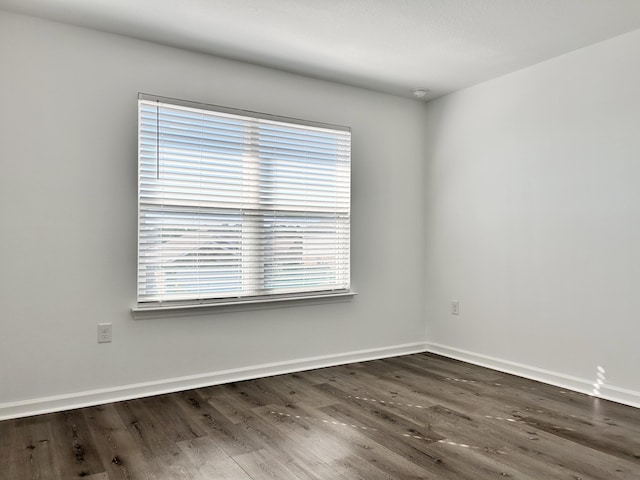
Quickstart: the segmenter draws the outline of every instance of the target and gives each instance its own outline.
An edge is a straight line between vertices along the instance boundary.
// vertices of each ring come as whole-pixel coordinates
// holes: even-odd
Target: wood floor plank
[[[83,480],[109,480],[108,474],[105,472],[101,473],[87,476],[82,476]]]
[[[139,450],[148,458],[152,458],[167,454],[176,453],[178,450],[174,443],[165,434],[165,430],[149,409],[147,405],[147,399],[118,402],[114,407],[118,415],[122,420],[131,436],[134,438]]]
[[[375,467],[377,473],[393,478],[395,476],[402,478],[421,478],[428,473],[420,464],[414,461],[413,454],[431,464],[434,460],[424,455],[424,451],[415,447],[424,446],[434,440],[425,438],[419,442],[415,439],[408,439],[398,432],[394,431],[389,432],[382,428],[387,425],[378,425],[365,414],[361,416],[342,412],[336,413],[340,409],[338,404],[332,406],[317,408],[296,404],[289,417],[284,416],[283,421],[294,421],[321,433],[323,438],[333,438],[337,442],[351,447],[352,455]],[[365,477],[370,473],[362,470],[361,463],[349,466],[348,471],[359,470],[361,475]],[[397,447],[405,444],[408,440],[410,444],[403,451],[399,452]]]
[[[54,415],[44,415],[27,419],[26,428],[28,446],[26,447],[30,450],[28,466],[32,477],[44,480],[59,478],[58,463],[56,460],[61,453],[53,448],[51,419]]]
[[[264,418],[269,416],[265,412],[282,406],[265,406],[252,409],[237,409],[238,422],[242,424],[244,429],[251,434],[252,439],[263,446],[263,449],[275,456],[295,475],[302,480],[323,480],[327,478],[334,478],[338,480],[342,478],[328,467],[327,463],[312,454],[292,438],[276,428]]]
[[[272,480],[487,480],[506,477],[521,480],[640,480],[640,410],[428,353],[413,355],[313,370],[70,411],[0,422],[0,480],[37,480],[86,478],[92,480]]]
[[[32,451],[35,447],[32,443],[27,441],[25,430],[25,424],[28,419],[18,419],[16,420],[0,422],[0,480],[7,480],[16,479],[23,475],[28,475],[30,462],[32,457]]]
[[[228,480],[251,480],[251,478],[219,445],[209,437],[201,437],[192,440],[179,442],[178,446],[187,457],[192,465],[197,469],[201,478],[205,479]]]
[[[62,478],[68,479],[77,478],[83,478],[94,474],[106,472],[91,440],[91,433],[81,411],[75,410],[51,416],[52,436],[53,447],[57,453],[54,468]]]
[[[251,431],[246,429],[245,426],[236,424],[232,422],[223,414],[203,397],[199,391],[192,391],[193,396],[199,400],[195,403],[191,401],[185,402],[176,402],[182,412],[185,412],[189,419],[197,418],[200,423],[210,437],[214,439],[230,456],[253,452],[262,448],[258,440],[254,438]]]
[[[134,426],[127,425],[117,411],[116,403],[83,409],[82,412],[90,429],[93,443],[105,470],[110,480],[146,480],[152,478],[150,474],[154,463],[153,457],[151,452],[145,455],[145,448],[138,435]]]
[[[280,462],[278,458],[266,450],[263,449],[252,452],[235,456],[234,459],[237,463],[252,479],[291,480],[299,480],[284,464]]]
[[[293,418],[271,412],[279,412],[268,406],[262,408],[262,413],[265,419],[303,449],[307,451],[309,456],[314,456],[323,460],[337,473],[336,478],[340,475],[348,479],[390,479],[389,475],[377,467],[378,458],[373,462],[366,458],[367,452],[375,447],[374,443],[363,437],[358,437],[356,431],[344,430],[340,432],[331,432],[321,423],[321,419],[314,425],[307,419],[296,419],[294,413]],[[289,408],[299,408],[295,404]]]

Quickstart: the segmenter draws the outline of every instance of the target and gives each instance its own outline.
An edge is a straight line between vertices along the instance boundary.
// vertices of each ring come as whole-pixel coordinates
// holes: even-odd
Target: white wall
[[[606,369],[606,385],[602,390],[610,397],[640,405],[640,197],[640,31],[636,31],[453,94],[428,104],[428,161],[426,187],[426,296],[429,340],[432,350],[590,391],[598,364]],[[451,300],[460,300],[461,316],[449,315]]]
[[[638,290],[640,275],[640,65],[640,32],[632,33],[445,97],[428,105],[355,88],[97,32],[0,12],[0,418],[211,382],[423,349],[426,337],[434,351],[584,390],[589,389],[598,365],[606,367],[606,395],[640,405]],[[135,321],[128,311],[135,301],[136,225],[136,101],[138,91],[350,126],[353,131],[352,273],[358,296],[351,302]],[[97,345],[96,323],[113,322],[113,343]],[[461,316],[449,315],[449,301],[461,301]]]
[[[278,370],[422,349],[425,338],[424,323],[422,252],[424,234],[419,212],[423,203],[424,107],[422,103],[121,37],[6,13],[0,13],[0,372],[0,416],[20,415],[28,412],[209,381]],[[350,126],[353,133],[352,282],[359,295],[351,302],[147,320],[132,320],[129,310],[135,301],[136,255],[137,92],[147,93]],[[113,343],[96,344],[97,323],[113,322]],[[250,369],[218,378],[214,373],[246,367]],[[263,371],[250,368],[273,362],[286,363]],[[120,387],[143,382],[160,383],[127,390]],[[85,393],[103,387],[114,391]],[[300,362],[316,355],[325,358]],[[205,373],[204,378],[182,378]],[[42,397],[70,395],[69,399]],[[183,382],[163,382],[179,377]]]

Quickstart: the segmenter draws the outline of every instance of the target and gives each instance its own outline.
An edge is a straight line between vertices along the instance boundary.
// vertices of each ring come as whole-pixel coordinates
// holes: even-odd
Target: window
[[[225,299],[252,299],[262,297],[307,295],[311,293],[336,293],[348,291],[350,284],[350,129],[139,94],[138,287],[138,306],[211,303]]]

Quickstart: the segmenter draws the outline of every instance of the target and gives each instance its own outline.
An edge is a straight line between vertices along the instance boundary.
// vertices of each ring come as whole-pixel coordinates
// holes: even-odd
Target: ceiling
[[[0,9],[42,17],[173,46],[258,64],[398,95],[411,96],[411,90],[417,87],[428,88],[427,100],[528,66],[603,40],[640,28],[640,0],[0,0]]]

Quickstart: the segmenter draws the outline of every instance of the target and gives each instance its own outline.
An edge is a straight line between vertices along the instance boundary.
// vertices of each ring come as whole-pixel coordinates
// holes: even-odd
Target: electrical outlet
[[[98,343],[107,343],[112,341],[112,323],[99,323],[98,326]]]
[[[458,301],[452,301],[451,304],[451,314],[454,315],[460,315],[460,302]]]

